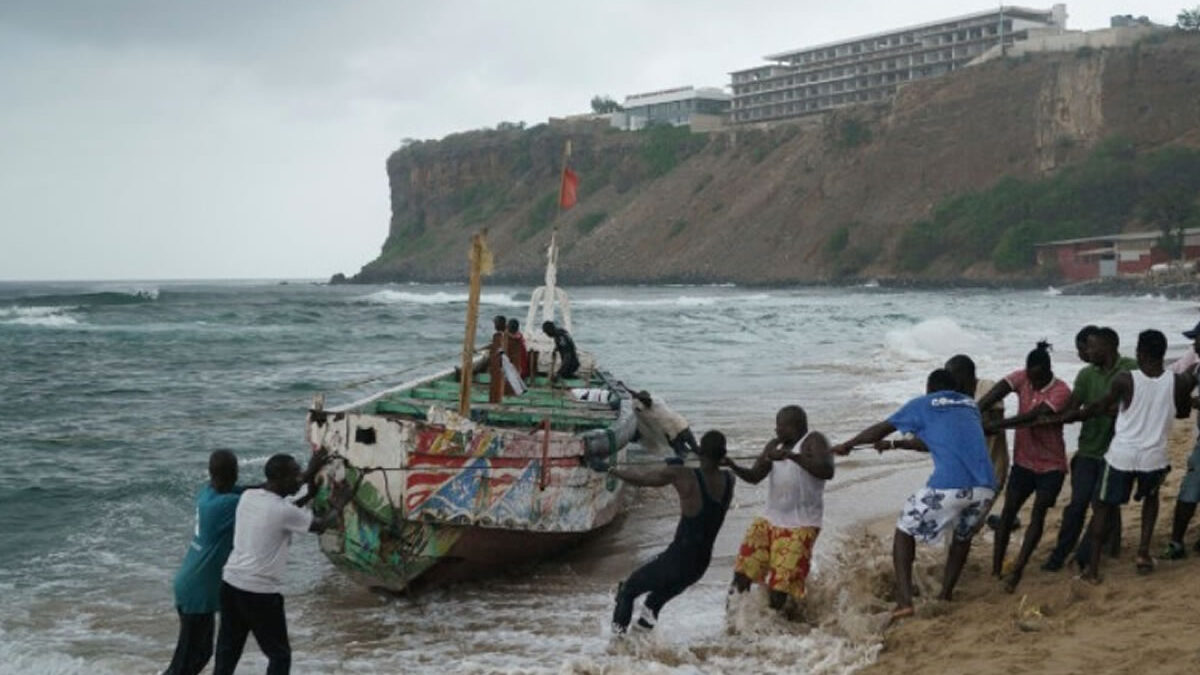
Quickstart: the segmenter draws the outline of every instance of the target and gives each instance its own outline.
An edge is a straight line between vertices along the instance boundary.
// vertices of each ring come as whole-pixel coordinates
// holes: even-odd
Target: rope
[[[336,384],[329,390],[335,392],[355,389],[381,380],[394,378],[431,365],[442,363],[451,362],[461,356],[461,351],[447,356],[435,356],[401,369],[369,377],[365,379],[348,381]],[[487,347],[474,350],[476,354],[486,351]]]
[[[466,465],[458,467],[416,466],[399,466],[395,467],[379,466],[369,466],[357,467],[342,458],[346,465],[363,474],[375,472],[393,472],[416,471],[436,471],[457,472],[469,470],[499,470],[510,467],[493,467],[489,465]],[[656,465],[661,466],[668,457],[651,458],[625,461],[612,463],[606,466],[619,467],[644,466]],[[749,461],[758,459],[759,454],[745,455],[727,456],[732,460]],[[576,456],[553,458],[551,459],[569,459],[574,458],[582,461],[582,456]],[[463,459],[478,459],[479,457],[462,456]],[[535,458],[528,458],[532,462]],[[517,458],[503,458],[507,459],[519,459]]]

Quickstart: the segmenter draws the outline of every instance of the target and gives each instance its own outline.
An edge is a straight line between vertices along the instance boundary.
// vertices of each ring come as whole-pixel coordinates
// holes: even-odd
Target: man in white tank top
[[[1106,397],[1087,407],[1081,416],[1085,419],[1116,407],[1117,414],[1112,441],[1104,457],[1106,464],[1100,483],[1091,526],[1091,548],[1088,567],[1084,571],[1084,578],[1095,583],[1100,582],[1101,544],[1110,519],[1132,497],[1143,502],[1141,534],[1136,559],[1139,574],[1153,571],[1153,561],[1148,550],[1158,512],[1159,489],[1168,470],[1167,441],[1172,416],[1185,417],[1191,412],[1189,394],[1194,382],[1190,375],[1179,375],[1164,369],[1163,360],[1167,345],[1166,336],[1158,330],[1146,330],[1139,334],[1136,353],[1139,370],[1116,374]]]
[[[783,407],[776,415],[776,434],[750,468],[742,468],[727,458],[725,463],[740,479],[756,484],[769,477],[766,513],[752,522],[739,549],[731,592],[745,593],[754,582],[767,586],[771,609],[784,610],[789,599],[795,602],[804,599],[813,549],[822,524],[824,483],[834,476],[834,462],[828,441],[821,433],[809,431],[806,414],[800,406]]]

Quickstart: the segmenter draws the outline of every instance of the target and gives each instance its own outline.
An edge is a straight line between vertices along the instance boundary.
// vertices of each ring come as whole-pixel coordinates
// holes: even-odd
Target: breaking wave
[[[28,307],[14,306],[6,309],[0,309],[0,324],[31,326],[56,327],[62,327],[78,325],[79,321],[65,312],[73,308],[73,306],[59,307],[34,306]]]
[[[467,291],[457,292],[438,291],[430,293],[390,290],[382,290],[354,299],[359,302],[375,304],[438,305],[453,304],[461,304],[468,302],[468,295]],[[526,304],[514,298],[512,294],[502,293],[483,293],[480,297],[481,304],[499,306],[523,306]]]
[[[585,298],[572,300],[572,306],[610,307],[614,308],[625,307],[693,307],[710,306],[718,304],[759,303],[771,299],[771,295],[766,293],[732,296],[683,296],[633,300],[620,298]]]
[[[963,328],[951,318],[939,317],[919,322],[912,326],[887,331],[883,344],[889,353],[911,361],[940,361],[955,353],[972,353],[982,345],[981,337]]]

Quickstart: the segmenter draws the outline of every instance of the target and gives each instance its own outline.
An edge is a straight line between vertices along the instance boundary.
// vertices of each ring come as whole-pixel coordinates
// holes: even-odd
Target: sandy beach
[[[977,541],[952,604],[918,598],[917,616],[887,630],[877,663],[859,672],[868,673],[925,672],[950,673],[1200,673],[1200,556],[1190,551],[1200,526],[1194,519],[1187,538],[1190,556],[1182,561],[1157,561],[1156,571],[1144,576],[1136,574],[1133,561],[1140,524],[1140,506],[1124,507],[1123,549],[1119,560],[1106,560],[1100,586],[1078,580],[1073,566],[1054,573],[1039,569],[1053,546],[1061,519],[1061,511],[1069,496],[1068,485],[1049,517],[1045,534],[1017,592],[1009,595],[989,573],[992,544],[990,534]],[[1164,548],[1170,530],[1175,498],[1195,433],[1192,421],[1179,420],[1170,437],[1171,471],[1161,496],[1161,506],[1151,550],[1155,556]],[[934,598],[943,558],[941,547],[928,547],[919,557],[915,580],[921,586],[922,598]],[[1015,556],[1024,531],[1017,531],[1010,545],[1009,556]],[[1028,523],[1028,507],[1021,517]]]

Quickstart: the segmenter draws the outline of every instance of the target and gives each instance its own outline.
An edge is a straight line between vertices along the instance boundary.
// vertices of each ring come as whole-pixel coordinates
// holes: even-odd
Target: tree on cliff
[[[1184,230],[1200,225],[1200,210],[1197,206],[1197,199],[1200,195],[1200,157],[1184,148],[1169,147],[1147,157],[1140,173],[1141,184],[1140,188],[1141,198],[1134,214],[1143,222],[1162,230],[1161,245],[1173,258],[1180,257],[1183,252]]]
[[[618,112],[624,109],[614,100],[608,96],[595,95],[591,100],[591,107],[594,113],[600,114]]]
[[[1200,31],[1200,5],[1192,9],[1187,9],[1181,10],[1177,17],[1177,28],[1190,31]]]

